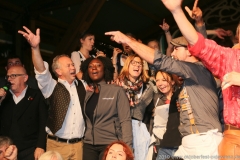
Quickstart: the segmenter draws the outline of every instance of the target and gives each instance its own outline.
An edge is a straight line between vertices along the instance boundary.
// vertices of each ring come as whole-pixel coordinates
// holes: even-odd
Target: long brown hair
[[[148,82],[149,78],[147,71],[147,70],[144,69],[144,62],[142,58],[136,54],[135,54],[128,56],[120,73],[118,78],[122,80],[122,79],[130,77],[129,76],[129,66],[131,62],[135,57],[139,57],[143,65],[142,67],[142,71],[140,75],[140,76],[145,83]]]
[[[107,148],[105,150],[104,155],[102,159],[102,160],[106,160],[106,159],[108,152],[112,145],[117,144],[124,146],[123,147],[123,151],[125,152],[126,156],[126,160],[134,160],[134,156],[129,146],[125,143],[121,141],[116,141],[107,146]]]

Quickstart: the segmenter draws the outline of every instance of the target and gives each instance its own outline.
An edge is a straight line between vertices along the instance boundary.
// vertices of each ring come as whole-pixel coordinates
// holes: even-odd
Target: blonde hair
[[[55,151],[48,151],[46,152],[40,156],[39,160],[63,160],[62,156],[57,152]]]
[[[142,65],[142,71],[140,75],[140,76],[145,83],[148,82],[149,78],[147,71],[144,67],[144,63],[143,59],[136,54],[135,54],[128,56],[121,71],[119,75],[119,79],[121,79],[128,78],[129,76],[129,66],[132,60],[137,57],[140,58]]]

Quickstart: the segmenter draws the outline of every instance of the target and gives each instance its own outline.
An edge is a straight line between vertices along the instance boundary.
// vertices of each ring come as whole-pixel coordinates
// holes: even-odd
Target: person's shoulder
[[[77,54],[78,55],[79,54],[78,51],[74,51],[70,54],[72,55],[76,55]]]

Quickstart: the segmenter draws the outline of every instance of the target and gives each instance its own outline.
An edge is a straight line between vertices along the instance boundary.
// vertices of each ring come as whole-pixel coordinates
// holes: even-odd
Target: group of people
[[[43,159],[46,154],[52,159],[85,160],[109,160],[113,159],[122,160],[157,160],[173,158],[190,159],[232,159],[240,157],[240,107],[239,103],[240,93],[240,64],[239,57],[240,51],[237,45],[233,49],[220,46],[213,41],[207,39],[207,34],[201,11],[197,6],[196,0],[193,9],[186,8],[187,12],[195,21],[195,29],[188,20],[181,9],[181,0],[162,0],[163,4],[171,11],[183,36],[172,40],[168,24],[164,21],[160,27],[164,30],[168,43],[167,55],[161,53],[161,48],[156,40],[151,40],[145,45],[131,33],[125,34],[118,31],[105,32],[112,40],[123,45],[124,55],[119,47],[114,49],[112,60],[102,52],[98,52],[96,56],[92,56],[88,53],[93,49],[95,37],[92,33],[85,32],[80,37],[80,50],[72,53],[71,58],[67,55],[58,55],[53,59],[52,70],[58,79],[53,79],[49,69],[48,63],[43,61],[40,51],[40,29],[36,29],[36,35],[24,26],[24,31],[18,31],[30,44],[32,51],[32,60],[37,81],[28,75],[19,57],[9,57],[7,64],[7,74],[0,92],[0,153],[5,159],[14,160],[17,156],[19,160]],[[224,125],[221,118],[219,103],[220,97],[216,83],[216,78],[220,79],[224,104]],[[238,41],[240,36],[240,24],[237,30]],[[14,146],[12,142],[8,137],[12,138]]]

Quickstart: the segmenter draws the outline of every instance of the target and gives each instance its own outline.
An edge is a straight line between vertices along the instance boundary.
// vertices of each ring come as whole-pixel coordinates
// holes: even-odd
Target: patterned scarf
[[[139,94],[141,89],[143,85],[143,82],[141,78],[134,83],[135,82],[132,82],[126,78],[120,82],[120,85],[125,89],[127,96],[129,100],[130,106],[133,107],[137,104],[139,103],[139,101],[138,94]]]

